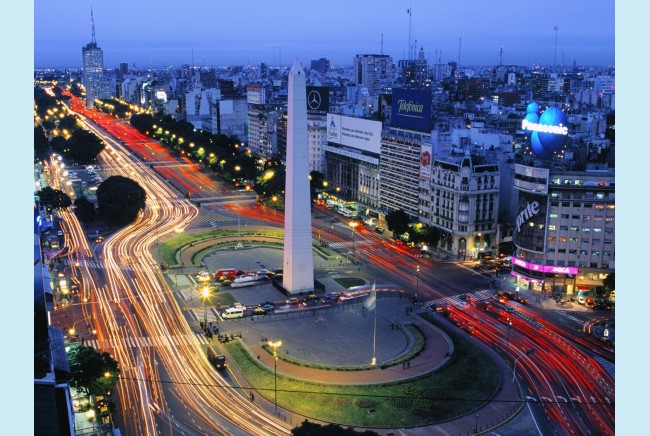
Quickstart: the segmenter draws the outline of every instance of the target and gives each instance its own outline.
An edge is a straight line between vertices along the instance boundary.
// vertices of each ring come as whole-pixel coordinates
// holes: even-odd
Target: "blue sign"
[[[399,127],[426,132],[430,132],[431,118],[432,96],[431,92],[426,90],[422,91],[417,90],[393,89],[392,96],[392,106],[391,125],[394,127]]]
[[[555,107],[550,107],[541,113],[540,105],[536,102],[531,102],[527,107],[527,112],[522,124],[522,128],[530,140],[533,153],[537,156],[543,159],[549,158],[553,153],[561,148],[564,144],[568,135],[567,118],[565,114],[559,109]]]

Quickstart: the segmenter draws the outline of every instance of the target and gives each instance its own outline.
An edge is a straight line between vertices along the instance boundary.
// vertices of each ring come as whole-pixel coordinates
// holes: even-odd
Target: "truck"
[[[216,354],[212,347],[208,347],[207,350],[207,356],[209,361],[217,370],[221,370],[225,369],[226,366],[225,361],[225,356]]]
[[[237,269],[233,268],[225,268],[216,270],[212,277],[217,280],[234,280],[237,275],[238,271]]]

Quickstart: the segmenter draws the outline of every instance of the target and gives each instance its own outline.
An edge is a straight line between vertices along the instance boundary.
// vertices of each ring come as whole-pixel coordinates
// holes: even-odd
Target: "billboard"
[[[399,127],[427,132],[430,131],[430,127],[432,100],[432,95],[430,91],[411,90],[401,89],[393,89],[392,98],[391,125],[394,127]]]
[[[247,89],[247,102],[250,104],[256,104],[261,105],[266,103],[266,94],[264,88],[257,85],[248,85],[246,89]]]
[[[431,180],[431,174],[432,152],[432,145],[422,145],[420,153],[420,180],[427,181]]]
[[[327,114],[327,140],[334,143],[359,149],[360,150],[380,154],[381,142],[381,135],[382,123],[377,121],[362,119],[333,114]]]
[[[519,206],[514,228],[513,241],[515,245],[526,250],[543,253],[545,252],[546,227],[547,203],[547,196],[519,191]]]
[[[544,265],[536,264],[524,261],[524,260],[513,257],[511,260],[512,264],[516,265],[529,270],[547,273],[560,274],[569,274],[576,275],[579,271],[577,267],[560,266],[550,265]]]
[[[314,115],[326,115],[329,110],[329,87],[306,86],[307,98],[307,113]]]
[[[567,116],[561,109],[554,107],[549,107],[543,111],[537,102],[531,102],[527,107],[527,112],[525,117],[522,121],[522,129],[526,135],[530,140],[532,150],[535,155],[543,159],[549,158],[552,154],[561,148],[564,144],[568,135],[567,120]]]

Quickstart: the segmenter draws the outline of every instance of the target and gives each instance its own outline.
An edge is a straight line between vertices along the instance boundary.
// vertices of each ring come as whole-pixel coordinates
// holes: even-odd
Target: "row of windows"
[[[560,192],[556,191],[552,191],[550,194],[551,199],[576,199],[599,200],[615,200],[615,192],[604,193],[606,192],[592,192],[594,191],[580,192],[566,191]]]
[[[546,239],[551,242],[557,241],[565,243],[567,242],[574,243],[578,243],[578,238],[574,238],[558,237],[551,236]],[[600,244],[602,239],[597,238],[593,238],[595,239],[591,239],[591,244]],[[590,243],[589,239],[585,238],[581,238],[580,241],[581,243],[586,244]],[[604,239],[602,243],[608,244],[612,244],[612,239]]]
[[[561,205],[563,207],[571,207],[594,208],[597,210],[604,210],[605,208],[611,210],[615,209],[615,204],[598,204],[594,205],[593,203],[569,202],[565,202],[551,201],[551,207],[557,207]]]
[[[566,254],[567,250],[565,249],[557,249],[557,251],[553,248],[548,248],[546,253],[550,253],[552,254],[557,252],[559,254]],[[600,256],[601,252],[599,251],[592,251],[591,254],[593,256]],[[611,251],[602,251],[602,255],[605,256],[611,256]],[[580,254],[583,255],[588,255],[589,253],[588,251],[584,250],[580,250]],[[577,250],[568,250],[568,254],[577,254]]]

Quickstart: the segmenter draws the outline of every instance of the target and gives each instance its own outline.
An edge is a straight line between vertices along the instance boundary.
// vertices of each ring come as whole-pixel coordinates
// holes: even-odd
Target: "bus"
[[[342,215],[346,217],[357,217],[358,213],[356,210],[352,210],[347,208],[340,208],[336,211],[341,215]]]

